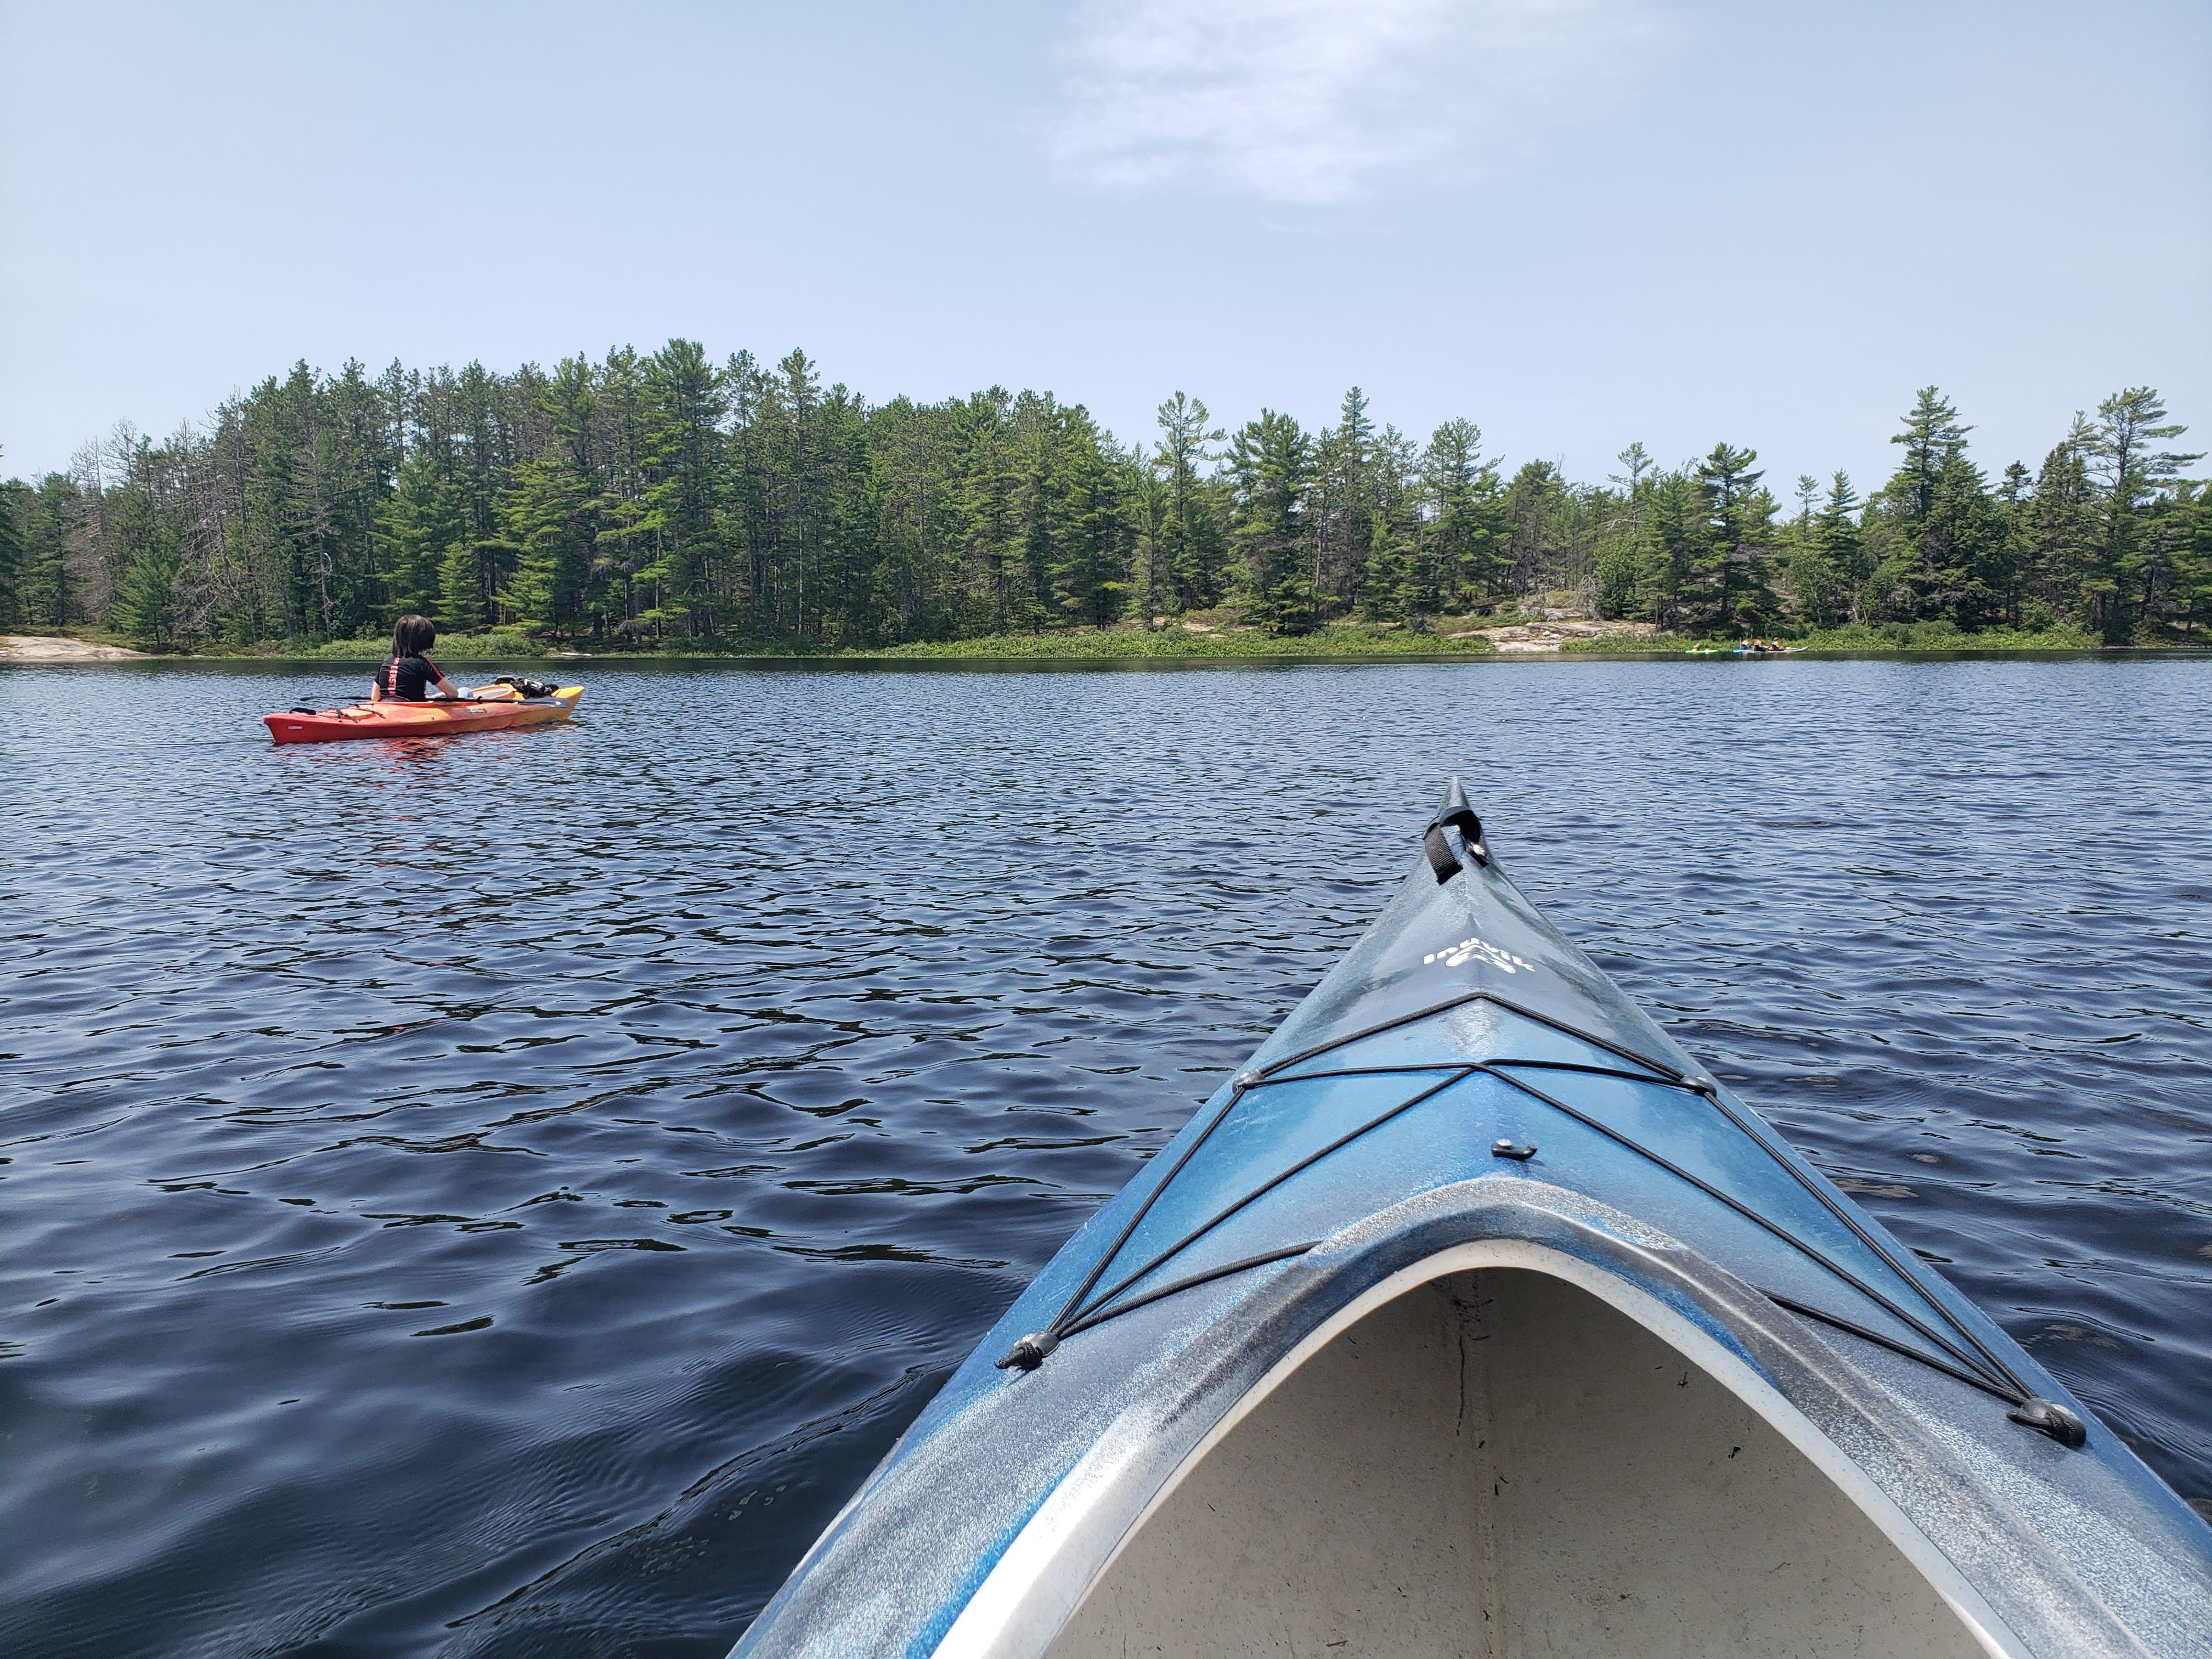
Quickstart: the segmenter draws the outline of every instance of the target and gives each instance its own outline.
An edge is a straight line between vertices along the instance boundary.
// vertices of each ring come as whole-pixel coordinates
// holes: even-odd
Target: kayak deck
[[[1540,1179],[1557,1165],[1599,1189],[1644,1193],[1638,1213],[1749,1279],[1782,1307],[1905,1352],[2021,1408],[2039,1396],[1947,1292],[1747,1111],[1725,1099],[1710,1080],[1568,1029],[1493,993],[1479,991],[1248,1070],[1206,1111],[1056,1318],[1006,1363],[1033,1364],[1062,1340],[1160,1295],[1310,1250],[1326,1236],[1409,1194],[1494,1172]],[[1360,1142],[1360,1156],[1324,1163]]]
[[[1686,1054],[1512,886],[1457,789],[1425,836],[1425,860],[1370,930],[1237,1076],[1064,1247],[948,1382],[738,1645],[744,1656],[896,1654],[1006,1659],[1358,1652],[1505,1659],[1790,1653],[1802,1659],[2194,1655],[2212,1620],[2212,1532],[1993,1322],[1923,1266]]]
[[[482,696],[477,699],[405,702],[388,700],[317,710],[296,709],[262,716],[276,744],[374,738],[456,735],[466,732],[508,729],[561,722],[571,717],[583,694],[581,686],[566,686],[543,698]]]

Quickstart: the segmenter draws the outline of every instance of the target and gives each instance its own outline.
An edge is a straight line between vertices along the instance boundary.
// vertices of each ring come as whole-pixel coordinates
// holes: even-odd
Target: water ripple
[[[334,670],[155,666],[0,672],[10,963],[0,990],[0,1273],[1,1648],[22,1656],[718,1656],[974,1338],[1091,1207],[1125,1181],[1373,919],[1442,777],[1462,774],[1518,878],[1602,964],[1812,1157],[2068,1379],[2188,1498],[2211,1500],[2212,1282],[2212,799],[2197,753],[2212,702],[2203,661],[1899,664],[1790,661],[1064,672],[598,670],[574,726],[436,742],[270,750],[253,716],[345,689]]]

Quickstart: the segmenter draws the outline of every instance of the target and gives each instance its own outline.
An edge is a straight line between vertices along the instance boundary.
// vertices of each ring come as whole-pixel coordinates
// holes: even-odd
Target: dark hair
[[[434,626],[428,618],[419,615],[410,614],[399,617],[395,625],[392,641],[392,654],[395,659],[419,655],[434,644],[436,636]]]

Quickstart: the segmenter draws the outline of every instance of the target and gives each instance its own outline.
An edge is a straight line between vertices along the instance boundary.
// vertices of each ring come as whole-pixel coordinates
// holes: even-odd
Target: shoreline
[[[662,653],[564,653],[559,657],[514,653],[450,653],[445,661],[456,666],[562,666],[631,667],[738,666],[793,670],[853,668],[929,670],[1122,669],[1480,665],[1697,661],[1705,663],[1789,660],[2188,660],[2212,657],[2212,643],[2192,647],[1926,647],[1807,649],[1775,656],[1620,651],[1552,653],[1328,653],[1251,654],[963,654]],[[57,655],[0,654],[0,667],[225,666],[233,667],[373,669],[380,659],[311,655],[113,652]]]
[[[1363,631],[1358,639],[1228,638],[1212,632],[1164,638],[1156,634],[1003,635],[868,649],[634,649],[585,652],[516,637],[459,635],[440,654],[453,664],[634,665],[732,664],[761,666],[1158,666],[1253,665],[1601,661],[1768,660],[1773,656],[1823,659],[2191,657],[2212,654],[2212,641],[2113,646],[2021,636],[1986,639],[1966,635],[1921,643],[1803,644],[1783,653],[1742,658],[1726,647],[1693,651],[1670,640],[1664,645],[1632,644],[1633,635],[1569,637],[1555,642],[1492,641],[1475,635],[1392,637]],[[238,648],[154,652],[69,635],[0,635],[0,665],[140,663],[373,666],[385,659],[380,643],[343,641],[301,650]],[[1102,638],[1118,641],[1115,648],[1095,648]]]

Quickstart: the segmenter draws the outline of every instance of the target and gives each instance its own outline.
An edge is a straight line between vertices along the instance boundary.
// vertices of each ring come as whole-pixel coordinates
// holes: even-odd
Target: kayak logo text
[[[1531,967],[1524,960],[1478,937],[1471,937],[1443,951],[1424,955],[1424,966],[1441,961],[1447,966],[1456,969],[1478,956],[1508,974]]]

